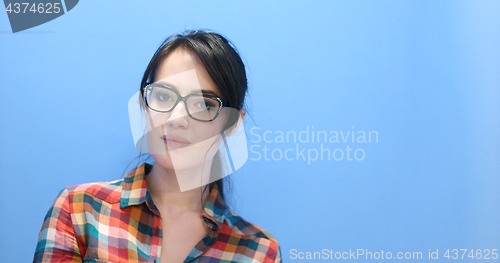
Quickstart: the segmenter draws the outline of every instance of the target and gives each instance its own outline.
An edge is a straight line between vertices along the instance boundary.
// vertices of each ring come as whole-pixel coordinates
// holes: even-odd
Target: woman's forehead
[[[158,77],[155,82],[156,83],[171,87],[179,91],[195,91],[201,89],[201,85],[198,79],[197,73],[195,69],[193,69],[182,72],[162,78]]]
[[[164,59],[160,62],[156,72],[155,82],[162,83],[162,84],[167,83],[174,86],[180,91],[185,91],[190,93],[194,90],[208,90],[220,95],[220,93],[216,85],[197,56],[191,51],[183,49],[176,49]]]

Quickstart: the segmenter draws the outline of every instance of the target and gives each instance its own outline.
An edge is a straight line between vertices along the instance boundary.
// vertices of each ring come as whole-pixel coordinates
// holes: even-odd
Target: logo
[[[14,33],[38,26],[61,16],[73,9],[78,4],[79,0],[66,0],[62,1],[58,0],[36,1],[16,0],[18,1],[10,0],[4,0],[5,9],[8,15],[12,31]]]

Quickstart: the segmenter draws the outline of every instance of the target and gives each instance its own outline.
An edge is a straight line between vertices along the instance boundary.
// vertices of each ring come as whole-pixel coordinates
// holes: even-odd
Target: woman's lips
[[[190,145],[191,143],[187,140],[179,136],[171,135],[164,135],[163,138],[164,142],[167,146],[169,148],[174,148],[174,149],[178,148],[182,148]]]

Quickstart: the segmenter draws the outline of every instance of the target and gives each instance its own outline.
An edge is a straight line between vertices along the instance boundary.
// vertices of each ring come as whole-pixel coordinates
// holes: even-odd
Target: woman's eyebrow
[[[217,97],[221,97],[218,94],[213,91],[204,89],[202,89],[200,90],[202,94],[211,95]],[[162,85],[164,85],[169,87],[177,91],[178,91],[177,87],[171,83],[164,81],[160,81],[156,83],[158,83]]]
[[[166,81],[159,81],[155,82],[155,83],[169,87],[174,89],[177,90],[177,87],[174,85]]]
[[[208,90],[203,90],[203,89],[201,90],[203,94],[210,95],[214,96],[219,97],[219,95],[212,91]]]

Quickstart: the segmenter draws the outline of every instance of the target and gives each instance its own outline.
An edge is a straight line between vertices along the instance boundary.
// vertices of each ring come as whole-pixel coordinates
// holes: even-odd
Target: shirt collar
[[[220,189],[218,185],[213,181],[210,185],[210,193],[204,205],[204,208],[201,214],[204,217],[210,220],[214,223],[216,228],[219,229],[224,221],[225,214],[228,210],[224,200],[220,193]]]
[[[126,175],[122,184],[122,188],[120,202],[120,208],[125,208],[134,205],[139,205],[145,202],[152,211],[156,213],[157,212],[147,187],[147,184],[145,178],[147,172],[151,171],[152,165],[147,163],[143,163],[131,171]],[[204,221],[214,229],[219,229],[224,220],[224,216],[227,210],[225,202],[220,193],[220,189],[216,183],[212,182],[209,187],[210,192],[204,205],[204,208],[200,215],[210,222]]]
[[[142,163],[136,168],[131,171],[126,175],[122,184],[122,188],[120,202],[120,208],[123,208],[134,205],[138,205],[144,203],[150,196],[147,188],[147,184],[145,178],[145,170],[149,172],[152,166],[147,163]]]

